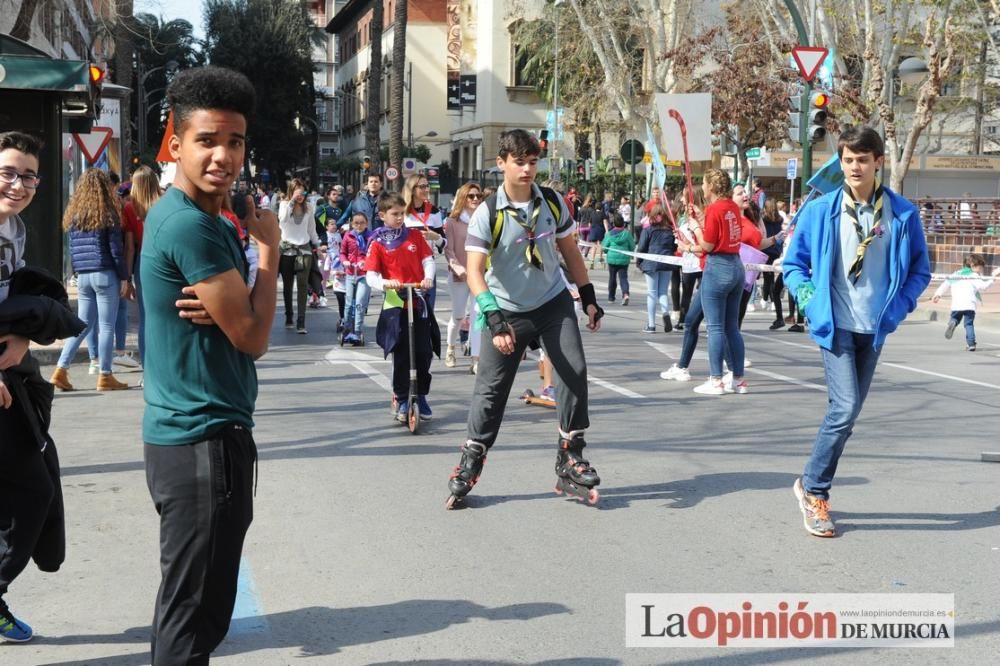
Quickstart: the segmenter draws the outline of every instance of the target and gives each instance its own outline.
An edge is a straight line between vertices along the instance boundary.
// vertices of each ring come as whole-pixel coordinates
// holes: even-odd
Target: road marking
[[[632,399],[645,399],[644,395],[637,393],[608,381],[598,378],[588,374],[588,380],[593,383]]]
[[[360,362],[371,363],[389,363],[388,359],[386,359],[350,349],[343,349],[338,347],[334,347],[325,355],[324,359],[327,363],[332,364]]]
[[[810,345],[783,340],[768,336],[761,335],[742,332],[742,336],[774,342],[785,345],[810,350],[818,350],[818,345],[814,344]]]
[[[987,388],[1000,390],[1000,385],[991,384],[987,383],[955,376],[935,372],[912,367],[900,364],[885,362],[879,363],[882,365],[940,378]]]
[[[390,393],[392,392],[392,387],[391,383],[387,377],[366,362],[353,362],[349,364],[373,381],[379,386]]]
[[[266,632],[270,631],[269,624],[264,616],[249,563],[245,558],[241,558],[239,570],[237,594],[232,616],[232,621],[227,636]]]
[[[744,369],[746,373],[751,373],[786,382],[803,387],[823,392],[827,391],[828,387],[778,373],[752,367]],[[646,343],[654,349],[671,359],[675,359],[678,357],[670,351],[668,346],[660,343],[647,342]],[[696,352],[695,357],[705,358],[704,353]]]

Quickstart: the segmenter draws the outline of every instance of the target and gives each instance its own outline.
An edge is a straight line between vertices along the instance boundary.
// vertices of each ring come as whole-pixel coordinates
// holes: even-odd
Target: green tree
[[[206,27],[206,57],[211,64],[229,67],[246,74],[254,85],[256,93],[256,111],[249,123],[247,162],[253,161],[259,168],[267,168],[280,181],[289,170],[306,160],[309,139],[299,130],[299,118],[313,118],[315,114],[311,46],[315,41],[316,30],[303,4],[284,0],[206,0],[204,12]]]

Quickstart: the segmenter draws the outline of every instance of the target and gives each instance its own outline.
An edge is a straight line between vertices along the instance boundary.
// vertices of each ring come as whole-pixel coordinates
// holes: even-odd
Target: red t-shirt
[[[365,262],[366,271],[373,271],[380,274],[384,280],[395,280],[405,283],[418,283],[424,279],[423,260],[432,256],[431,250],[423,236],[416,228],[408,228],[408,233],[400,245],[390,251],[382,242],[372,239]]]
[[[743,216],[740,209],[735,202],[727,198],[712,203],[705,211],[703,237],[706,242],[715,244],[711,254],[738,254],[740,245],[742,230],[741,220]]]
[[[234,227],[238,237],[243,242],[246,238],[246,233],[242,226],[239,219],[234,212],[225,209],[221,209],[220,214],[231,223]]]
[[[758,249],[763,237],[762,233],[755,223],[746,216],[742,216],[740,242],[756,249]]]
[[[143,237],[144,224],[142,219],[137,216],[132,202],[127,202],[123,208],[122,223],[123,233],[131,232],[135,235],[135,239],[137,250],[141,249]]]

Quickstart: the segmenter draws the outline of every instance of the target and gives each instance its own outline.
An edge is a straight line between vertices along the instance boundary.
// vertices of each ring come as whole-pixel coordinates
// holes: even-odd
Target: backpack
[[[498,211],[496,203],[497,193],[492,193],[485,202],[488,212],[488,219],[493,220],[492,229],[492,238],[489,253],[487,257],[487,268],[490,268],[490,259],[493,252],[498,245],[503,228],[505,219],[502,211]],[[550,188],[540,186],[539,188],[555,219],[557,228],[562,221],[562,208],[559,194]]]

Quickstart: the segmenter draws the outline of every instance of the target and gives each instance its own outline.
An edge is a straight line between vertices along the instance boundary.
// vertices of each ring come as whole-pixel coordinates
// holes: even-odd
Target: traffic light
[[[816,143],[825,139],[827,131],[826,126],[828,115],[827,107],[830,99],[828,93],[822,90],[811,92],[809,103],[808,123],[806,136],[811,143]]]
[[[64,95],[62,101],[62,114],[64,122],[64,131],[83,134],[90,133],[93,126],[100,117],[101,113],[101,96],[102,84],[105,77],[105,71],[98,65],[90,64],[88,70],[88,81],[86,90],[80,90]]]
[[[101,116],[101,98],[102,86],[105,75],[105,71],[97,65],[91,63],[89,66],[89,75],[90,105],[93,119],[96,121]]]
[[[788,133],[791,141],[796,144],[801,143],[801,127],[802,105],[802,89],[795,87],[789,95],[789,111],[788,120],[789,128]]]
[[[577,162],[576,168],[576,172],[579,177],[584,177],[586,172],[585,161]]]
[[[362,160],[362,165],[363,171],[368,172],[371,168],[371,161],[370,157],[366,155]]]
[[[546,158],[548,150],[548,129],[541,129],[539,136],[539,145],[541,150],[540,154],[540,158]]]

